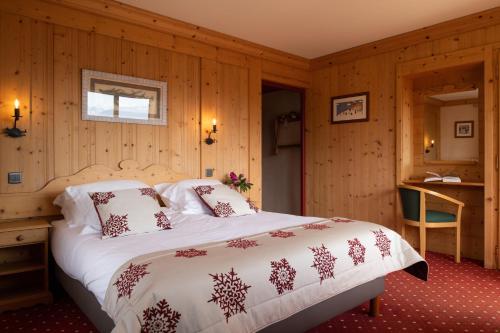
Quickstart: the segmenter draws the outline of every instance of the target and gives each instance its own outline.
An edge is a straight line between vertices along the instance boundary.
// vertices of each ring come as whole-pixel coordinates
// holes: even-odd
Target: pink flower
[[[237,176],[234,172],[230,172],[229,175],[229,176],[233,182],[234,182],[238,181],[238,177]]]

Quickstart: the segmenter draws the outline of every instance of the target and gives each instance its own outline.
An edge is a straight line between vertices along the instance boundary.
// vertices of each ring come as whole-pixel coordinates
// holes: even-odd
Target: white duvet
[[[128,236],[102,240],[100,233],[82,233],[82,227],[68,227],[64,220],[53,223],[55,227],[52,231],[51,242],[52,253],[57,263],[67,275],[79,281],[96,296],[102,306],[110,280],[114,273],[124,264],[131,259],[141,255],[153,252],[203,244],[211,242],[223,241],[313,222],[321,220],[321,218],[313,217],[303,217],[292,215],[264,212],[257,214],[239,217],[219,218],[207,215],[191,215],[175,214],[171,217],[175,229],[145,234]]]

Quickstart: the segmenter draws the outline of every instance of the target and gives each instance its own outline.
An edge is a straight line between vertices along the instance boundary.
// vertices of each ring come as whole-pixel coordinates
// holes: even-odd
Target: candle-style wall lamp
[[[208,132],[208,136],[205,140],[205,142],[207,145],[211,145],[217,141],[215,139],[211,137],[212,134],[216,134],[217,132],[216,120],[215,117],[212,121],[212,130],[210,131],[206,131]]]
[[[430,141],[430,145],[426,146],[425,149],[425,153],[430,153],[431,149],[435,147],[434,146],[435,141],[433,139]]]
[[[17,98],[14,103],[14,116],[11,116],[15,119],[14,120],[13,128],[7,128],[3,131],[7,136],[16,138],[19,137],[25,136],[27,131],[17,128],[17,122],[22,116],[20,115],[19,102]]]

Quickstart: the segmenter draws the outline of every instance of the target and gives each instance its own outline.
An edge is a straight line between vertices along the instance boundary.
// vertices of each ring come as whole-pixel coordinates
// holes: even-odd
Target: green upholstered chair
[[[464,207],[464,203],[448,196],[426,189],[413,186],[403,185],[398,186],[402,205],[402,235],[404,239],[406,235],[406,226],[418,227],[420,232],[420,254],[425,259],[426,241],[426,228],[456,228],[456,247],[455,262],[460,263],[461,228],[460,230],[462,208]],[[426,207],[426,195],[430,195],[447,201],[457,206],[457,210],[455,214],[440,211],[428,210]]]

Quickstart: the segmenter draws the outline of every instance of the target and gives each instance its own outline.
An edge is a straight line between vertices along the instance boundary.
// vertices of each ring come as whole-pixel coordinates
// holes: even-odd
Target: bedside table
[[[48,288],[48,228],[51,227],[47,219],[24,219],[4,221],[0,221],[0,312],[30,306],[41,303],[52,303],[52,296]]]

